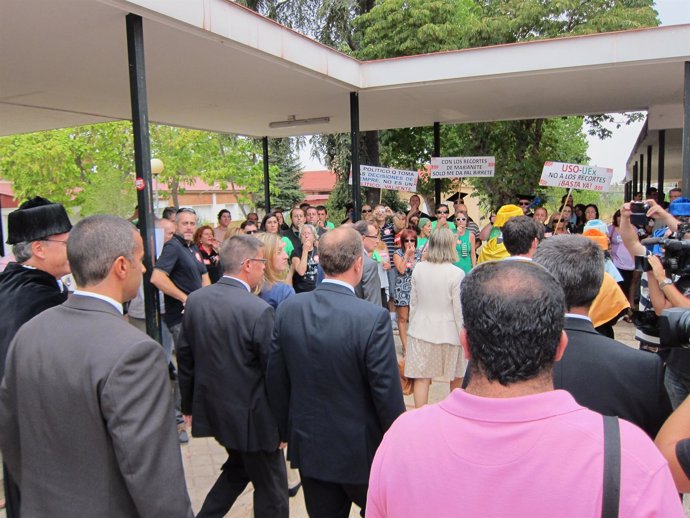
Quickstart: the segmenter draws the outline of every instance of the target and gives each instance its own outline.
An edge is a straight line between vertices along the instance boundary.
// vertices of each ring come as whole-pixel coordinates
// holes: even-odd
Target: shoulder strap
[[[603,481],[602,518],[618,518],[619,514],[620,488],[621,452],[619,420],[614,416],[603,416],[604,432],[604,468]]]

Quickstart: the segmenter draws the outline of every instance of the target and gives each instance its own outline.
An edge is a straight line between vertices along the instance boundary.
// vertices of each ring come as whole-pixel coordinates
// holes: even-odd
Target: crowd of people
[[[577,205],[566,195],[552,217],[534,196],[518,195],[515,204],[502,205],[482,228],[471,218],[459,192],[430,215],[422,212],[420,196],[413,195],[406,213],[365,204],[356,223],[351,212],[339,226],[328,220],[327,208],[305,204],[264,214],[251,213],[237,226],[227,208],[219,211],[216,226],[201,225],[193,208],[167,208],[156,222],[164,243],[149,280],[163,294],[163,347],[144,335],[142,242],[133,224],[112,216],[87,217],[72,227],[63,207],[42,198],[31,199],[9,216],[9,240],[16,259],[0,276],[0,309],[5,317],[0,338],[0,439],[8,516],[68,516],[77,510],[90,516],[192,516],[177,445],[194,437],[214,437],[229,454],[197,517],[224,516],[250,481],[254,487],[254,517],[288,517],[289,499],[302,488],[310,517],[347,517],[354,502],[364,517],[451,516],[461,511],[474,516],[685,516],[677,494],[690,488],[690,351],[665,347],[656,325],[637,323],[641,351],[614,341],[614,325],[634,307],[656,315],[671,307],[690,308],[690,274],[673,275],[658,258],[664,250],[641,243],[647,235],[682,240],[690,230],[690,203],[677,192],[667,209],[651,195],[644,203],[644,225],[635,223],[629,202],[616,211],[610,226],[601,220],[597,205]],[[441,404],[428,405],[431,382],[448,382],[450,394]],[[405,412],[403,381],[410,385],[416,412]],[[77,289],[70,295],[60,279],[71,271]],[[647,258],[648,272],[635,272],[635,258]],[[397,358],[393,335],[397,328],[403,357]]]

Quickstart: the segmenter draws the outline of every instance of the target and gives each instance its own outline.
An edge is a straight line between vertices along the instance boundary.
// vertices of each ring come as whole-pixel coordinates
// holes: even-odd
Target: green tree
[[[271,207],[280,207],[286,210],[303,200],[304,195],[301,190],[300,181],[302,177],[302,167],[297,154],[296,139],[285,138],[269,139],[269,163],[275,172],[270,184]],[[257,199],[257,207],[264,208],[264,199]],[[264,183],[262,182],[261,192],[264,192]]]
[[[365,59],[383,58],[494,44],[654,25],[658,23],[651,0],[594,0],[590,2],[567,0],[548,2],[540,0],[457,0],[442,2],[418,0],[380,0],[375,7],[354,22],[358,30],[359,56]],[[442,156],[494,155],[497,161],[496,177],[471,180],[485,206],[497,206],[514,200],[515,193],[536,191],[544,160],[587,161],[585,136],[582,130],[583,117],[572,117],[447,126],[442,129]],[[423,169],[429,159],[433,140],[431,128],[407,128],[381,132],[381,156],[383,164],[401,167]],[[422,174],[417,189],[429,201],[434,182]],[[595,133],[606,136],[603,127],[596,125],[610,116],[592,117]],[[457,181],[443,180],[443,189],[457,187]]]

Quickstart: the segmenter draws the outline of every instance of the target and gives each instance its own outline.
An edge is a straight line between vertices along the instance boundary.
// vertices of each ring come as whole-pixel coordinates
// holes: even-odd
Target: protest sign
[[[417,171],[410,171],[364,165],[360,165],[360,185],[364,187],[368,187],[415,192],[418,175]],[[351,173],[349,183],[352,184],[352,176]]]
[[[431,161],[430,178],[436,178],[473,177],[493,177],[495,173],[495,157],[491,156],[485,157],[432,157]]]
[[[544,165],[541,178],[539,184],[541,186],[562,187],[572,189],[581,189],[602,192],[608,192],[610,187],[613,175],[613,169],[611,168],[547,161]]]

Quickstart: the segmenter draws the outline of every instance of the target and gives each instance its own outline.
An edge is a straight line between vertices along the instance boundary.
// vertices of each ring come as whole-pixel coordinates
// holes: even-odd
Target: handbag
[[[407,378],[404,374],[405,366],[405,359],[403,358],[398,361],[399,371],[402,390],[404,395],[408,395],[412,394],[414,379]]]

